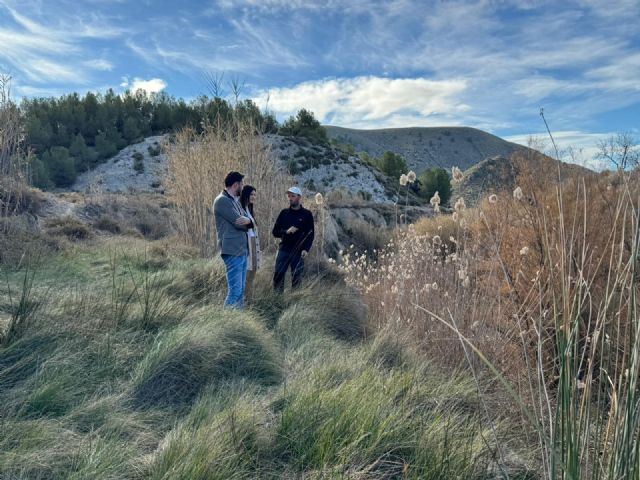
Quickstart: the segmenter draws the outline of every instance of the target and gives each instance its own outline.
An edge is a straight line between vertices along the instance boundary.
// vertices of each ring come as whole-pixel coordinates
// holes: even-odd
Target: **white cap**
[[[292,193],[296,195],[302,196],[302,192],[300,188],[295,186],[290,188],[287,191],[287,193]]]

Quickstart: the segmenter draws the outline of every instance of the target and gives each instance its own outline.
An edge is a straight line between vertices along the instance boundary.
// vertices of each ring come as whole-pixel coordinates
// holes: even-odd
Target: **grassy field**
[[[476,385],[467,373],[443,372],[430,365],[407,337],[371,330],[364,305],[329,265],[309,266],[314,273],[303,290],[280,298],[270,292],[268,271],[259,276],[255,307],[245,312],[221,310],[224,287],[222,262],[194,257],[190,250],[165,243],[120,237],[102,237],[75,243],[71,248],[18,269],[4,270],[0,299],[0,315],[4,333],[0,354],[0,479],[90,478],[95,479],[138,478],[163,479],[300,478],[501,478],[507,470],[512,478],[527,478],[523,457],[511,452],[511,463],[498,460],[495,443],[508,444],[511,434],[505,423],[494,429],[479,404]]]

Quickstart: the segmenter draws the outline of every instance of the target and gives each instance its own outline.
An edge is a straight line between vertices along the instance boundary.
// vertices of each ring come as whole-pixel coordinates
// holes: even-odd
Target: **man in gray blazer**
[[[238,199],[243,187],[243,175],[238,172],[230,172],[224,180],[225,188],[216,198],[213,205],[219,250],[226,267],[226,272],[228,293],[225,302],[225,307],[244,309],[244,291],[246,280],[248,249],[247,231],[251,226],[251,220],[245,216]]]

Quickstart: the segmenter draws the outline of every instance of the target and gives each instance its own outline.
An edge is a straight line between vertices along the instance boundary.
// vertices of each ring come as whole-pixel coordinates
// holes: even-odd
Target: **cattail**
[[[456,183],[460,183],[463,179],[463,174],[461,170],[456,166],[452,167],[452,177],[454,182]]]
[[[323,195],[319,192],[315,195],[315,201],[317,205],[323,205],[324,201]]]
[[[456,202],[454,206],[454,210],[458,212],[462,212],[466,207],[464,199],[461,196]]]
[[[520,251],[520,255],[524,256],[528,254],[529,252],[529,248],[528,246],[524,246]]]
[[[408,182],[408,178],[406,174],[402,174],[400,177],[399,182],[401,186],[406,186]]]
[[[498,200],[498,198],[496,194],[493,194],[489,196],[489,203],[492,204],[496,204]]]
[[[521,200],[523,197],[523,192],[521,188],[522,187],[517,186],[513,192],[513,195],[514,199],[519,200]]]
[[[407,175],[407,179],[409,183],[414,183],[416,180],[416,173],[413,171],[409,171],[409,172]]]

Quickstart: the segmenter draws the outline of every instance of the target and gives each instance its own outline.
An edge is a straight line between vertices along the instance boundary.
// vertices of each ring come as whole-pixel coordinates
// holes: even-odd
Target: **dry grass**
[[[639,376],[640,340],[637,322],[639,219],[640,182],[637,171],[630,175],[609,174],[583,179],[567,179],[554,185],[542,184],[538,176],[523,174],[517,179],[522,195],[503,195],[484,200],[473,212],[462,208],[455,216],[424,220],[400,232],[375,261],[353,251],[345,256],[345,267],[351,283],[364,294],[375,328],[407,330],[421,340],[423,352],[434,360],[449,366],[467,364],[476,375],[493,372],[510,395],[513,416],[523,415],[525,430],[534,432],[528,443],[538,438],[543,474],[548,478],[575,478],[600,474],[607,478],[631,478],[629,472],[640,472],[637,429],[630,431],[628,425],[637,425],[637,383]]]
[[[210,255],[215,247],[215,228],[211,208],[215,198],[224,187],[224,178],[229,171],[239,171],[245,175],[245,184],[251,184],[257,189],[258,197],[256,208],[256,217],[263,232],[268,232],[285,200],[284,193],[292,181],[285,173],[278,168],[272,159],[267,145],[249,124],[236,129],[208,128],[201,136],[192,130],[184,130],[176,135],[175,143],[168,147],[169,177],[167,183],[169,196],[176,205],[178,216],[178,230],[188,244],[198,247],[203,254]],[[268,236],[263,233],[264,247],[268,246]]]

